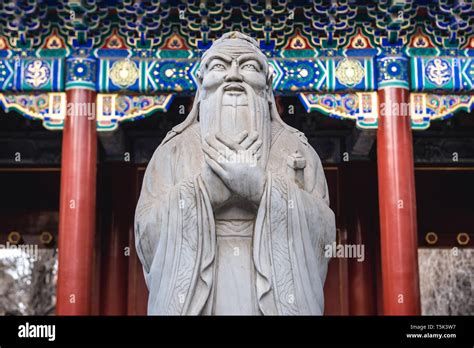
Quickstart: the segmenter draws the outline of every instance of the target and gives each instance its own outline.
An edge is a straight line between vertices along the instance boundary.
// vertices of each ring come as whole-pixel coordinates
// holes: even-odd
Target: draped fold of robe
[[[266,165],[266,183],[255,220],[253,235],[253,262],[255,269],[255,289],[259,314],[270,315],[322,315],[324,306],[323,286],[327,271],[328,259],[324,257],[324,246],[335,241],[335,227],[334,214],[330,208],[326,181],[319,158],[302,134],[272,120],[272,138],[269,156]],[[171,315],[194,315],[205,314],[211,300],[216,263],[216,230],[213,212],[207,190],[200,174],[205,159],[201,149],[200,125],[196,122],[185,129],[178,136],[167,137],[154,153],[146,171],[135,218],[136,247],[144,269],[145,278],[149,291],[148,314]],[[288,173],[287,157],[297,150],[306,160],[303,185],[296,183]]]

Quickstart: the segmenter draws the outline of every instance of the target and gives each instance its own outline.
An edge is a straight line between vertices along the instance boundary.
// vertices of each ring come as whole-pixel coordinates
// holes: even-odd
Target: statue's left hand
[[[205,139],[203,146],[206,162],[232,192],[258,205],[262,196],[265,183],[265,171],[259,166],[257,162],[261,155],[260,149],[262,145],[262,141],[258,139],[258,133],[254,132],[251,133],[243,132],[234,139],[220,133],[213,135],[208,135]]]

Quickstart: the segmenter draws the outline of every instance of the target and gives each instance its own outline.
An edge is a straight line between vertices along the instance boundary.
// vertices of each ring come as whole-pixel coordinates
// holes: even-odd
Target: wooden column
[[[364,245],[364,261],[353,258],[349,259],[349,295],[350,315],[376,315],[374,289],[375,289],[373,269],[373,258],[371,257],[373,244],[369,240],[370,237],[369,232],[370,227],[366,216],[362,216],[358,209],[350,227],[351,233],[350,243],[354,245]]]
[[[384,315],[420,315],[419,279],[418,274],[416,209],[413,150],[411,124],[408,110],[409,94],[407,79],[407,60],[403,57],[384,57],[378,61],[379,79],[379,95],[380,112],[377,137],[377,149],[381,250]]]
[[[112,163],[107,166],[102,173],[101,178],[104,178],[103,183],[107,188],[104,193],[110,198],[105,200],[108,207],[105,211],[110,217],[104,231],[103,249],[104,253],[102,260],[101,284],[101,315],[127,315],[128,264],[131,253],[131,249],[135,246],[129,244],[129,234],[131,229],[133,232],[133,224],[135,205],[134,168],[127,163]]]
[[[348,259],[349,307],[349,315],[376,315],[376,309],[374,261],[374,249],[379,247],[374,241],[374,227],[377,222],[377,214],[373,211],[377,209],[377,199],[375,183],[377,178],[375,169],[363,163],[353,163],[349,165],[350,170],[346,174],[348,184],[344,192],[347,193],[345,216],[348,218],[348,243],[359,247],[363,247],[363,259],[354,257]]]
[[[93,90],[73,88],[67,91],[68,111],[65,121],[62,144],[59,237],[58,245],[59,251],[59,261],[57,291],[57,306],[56,311],[58,315],[91,315],[91,300],[94,239],[95,241],[96,175],[97,143],[96,133],[95,104],[96,94]]]
[[[148,291],[144,277],[143,267],[138,257],[135,246],[135,235],[134,230],[132,227],[129,232],[129,242],[131,254],[130,253],[128,268],[129,272],[128,283],[128,302],[127,315],[147,315],[148,295]],[[136,169],[134,182],[133,191],[135,192],[134,199],[131,199],[135,208],[139,198],[140,190],[142,186],[145,169],[144,167]]]

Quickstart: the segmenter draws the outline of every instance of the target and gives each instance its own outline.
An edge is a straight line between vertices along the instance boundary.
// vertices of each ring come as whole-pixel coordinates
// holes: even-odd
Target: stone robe
[[[266,169],[267,176],[264,191],[252,226],[250,252],[256,312],[250,314],[277,315],[322,315],[324,306],[323,287],[329,260],[324,257],[324,246],[335,241],[335,227],[334,214],[330,208],[326,181],[319,158],[302,133],[273,119],[271,123],[271,143]],[[199,174],[205,160],[201,147],[200,125],[196,120],[178,133],[171,131],[155,152],[147,168],[135,217],[136,247],[143,266],[149,292],[148,315],[197,315],[216,314],[213,308],[215,304],[217,249],[216,223],[212,207],[204,183]],[[303,188],[288,173],[288,156],[297,150],[306,160]]]

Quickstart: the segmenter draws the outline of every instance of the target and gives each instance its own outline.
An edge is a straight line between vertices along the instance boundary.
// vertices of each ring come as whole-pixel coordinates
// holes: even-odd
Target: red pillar
[[[350,243],[354,245],[364,245],[364,261],[353,258],[349,259],[349,293],[350,315],[376,315],[374,296],[374,277],[372,265],[374,259],[371,257],[373,244],[370,243],[369,226],[366,215],[362,217],[360,209],[357,209],[354,219],[351,225],[351,234]]]
[[[378,245],[374,240],[374,228],[378,222],[374,213],[374,209],[377,209],[377,201],[376,188],[373,184],[377,179],[376,171],[370,166],[363,163],[352,163],[345,174],[347,178],[348,184],[344,189],[348,195],[347,200],[346,210],[344,214],[347,218],[348,228],[348,243],[363,248],[363,259],[354,257],[348,259],[348,263],[349,315],[377,315],[376,309],[374,257],[374,252]]]
[[[130,230],[133,230],[133,222],[135,203],[135,195],[133,182],[135,178],[133,169],[129,164],[114,163],[105,168],[101,168],[105,173],[107,189],[106,193],[110,198],[110,221],[104,233],[104,254],[102,260],[102,270],[101,274],[102,278],[101,293],[101,315],[127,315],[128,275],[128,264],[130,256],[130,248],[134,248],[134,245],[129,245],[129,236]],[[124,181],[128,183],[126,187],[123,186]]]
[[[101,296],[101,315],[127,315],[127,276],[128,272],[127,265],[128,258],[125,254],[125,249],[128,245],[128,228],[125,232],[121,220],[124,220],[118,215],[120,211],[113,211],[110,229],[107,233],[107,237],[105,246],[105,254],[102,259],[103,265]]]
[[[381,113],[379,120],[377,139],[377,152],[380,222],[382,269],[384,315],[420,315],[419,279],[418,274],[416,208],[412,135],[409,115],[402,114],[409,101],[409,93],[408,89],[397,87],[385,87],[378,92]]]
[[[91,315],[91,302],[93,257],[95,230],[97,137],[96,139],[95,101],[96,92],[86,89],[78,89],[74,88],[67,91],[68,108],[63,131],[61,169],[61,183],[59,229],[59,262],[57,290],[57,306],[56,311],[58,315]]]

